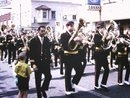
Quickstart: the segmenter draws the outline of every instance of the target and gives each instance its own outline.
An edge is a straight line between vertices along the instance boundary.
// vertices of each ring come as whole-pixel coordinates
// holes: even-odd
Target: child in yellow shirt
[[[16,76],[18,80],[17,86],[18,86],[19,91],[18,98],[27,98],[27,92],[29,89],[29,84],[30,74],[32,73],[31,69],[28,64],[25,63],[26,57],[26,56],[25,52],[22,52],[20,53],[18,58],[19,58],[18,62],[15,67],[15,70]]]

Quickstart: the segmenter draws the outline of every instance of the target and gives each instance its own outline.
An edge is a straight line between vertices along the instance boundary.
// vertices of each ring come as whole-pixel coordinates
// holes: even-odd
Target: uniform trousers
[[[99,52],[95,53],[95,58],[94,56],[95,60],[95,86],[99,86],[98,81],[99,83],[99,78],[102,66],[104,68],[103,75],[102,79],[101,84],[106,85],[108,79],[109,73],[109,68],[108,64],[107,55],[102,52],[100,53],[101,52],[97,53]]]
[[[101,70],[101,67],[105,68],[104,69],[103,75],[102,79],[101,84],[106,85],[108,78],[109,72],[109,68],[107,63],[106,65],[104,64],[102,65],[97,63],[96,61],[95,64],[95,86],[99,86],[98,81],[99,83],[99,78]]]
[[[123,75],[122,77],[123,73],[123,72],[124,65],[126,70],[125,77],[125,81],[128,81],[129,80],[130,68],[128,60],[128,57],[121,57],[119,58],[118,56],[118,83],[122,83],[122,79]]]
[[[42,93],[42,89],[43,91],[48,90],[50,82],[50,81],[52,77],[50,69],[50,65],[49,62],[43,61],[42,61],[37,64],[38,68],[37,72],[36,70],[35,73],[35,81],[37,93],[37,98],[42,98],[41,91]],[[44,80],[43,80],[42,79],[42,75],[44,75]],[[42,80],[43,82],[42,84]]]
[[[72,83],[77,85],[79,82],[83,74],[84,68],[84,67],[81,63],[81,61],[79,57],[79,55],[75,54],[70,54],[72,55],[68,54],[65,54],[64,58],[65,70],[65,85],[66,91],[72,91]],[[75,71],[75,74],[72,79],[71,81],[71,77],[72,69],[76,70]]]

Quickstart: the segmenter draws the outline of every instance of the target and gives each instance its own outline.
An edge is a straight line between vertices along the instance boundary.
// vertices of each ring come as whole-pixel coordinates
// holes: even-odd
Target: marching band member
[[[113,66],[113,60],[117,59],[116,58],[116,52],[115,52],[117,41],[118,43],[119,31],[118,25],[115,21],[111,20],[110,23],[110,25],[108,27],[108,31],[109,35],[111,38],[110,44],[111,44],[110,58],[110,67],[112,68],[116,68],[116,66]]]
[[[72,84],[74,84],[74,86],[77,86],[83,74],[84,67],[83,69],[81,62],[79,55],[80,55],[78,50],[77,48],[73,50],[71,50],[68,44],[68,43],[70,39],[73,34],[74,30],[74,23],[73,21],[69,21],[68,23],[67,21],[66,28],[67,26],[67,31],[65,33],[61,34],[61,37],[60,42],[61,40],[62,47],[64,50],[64,56],[65,72],[65,85],[66,95],[68,95],[74,92],[76,90],[74,89]],[[79,38],[76,38],[72,40],[71,43],[72,47],[74,47],[76,43],[76,41],[82,42],[81,41]],[[71,81],[71,74],[73,67],[76,73]]]
[[[88,45],[87,50],[87,59],[88,63],[93,63],[91,61],[93,58],[93,48],[94,44],[93,40],[95,31],[90,31],[88,32],[87,45]],[[92,55],[92,56],[90,60],[90,55]]]
[[[29,46],[27,37],[26,33],[23,32],[19,37],[16,42],[16,46],[17,54],[18,56],[20,52],[21,53],[26,47],[27,50],[26,55],[27,53],[25,62],[28,63],[28,54],[29,56],[28,52],[29,54],[29,49],[28,44]]]
[[[125,37],[127,36],[123,35],[120,35],[119,38],[119,43],[117,45],[117,57],[116,62],[118,65],[118,85],[124,85],[122,84],[130,85],[129,80],[130,68],[128,60],[128,53],[130,52],[130,48],[128,43],[126,43]],[[123,69],[125,65],[126,71],[125,75],[124,84],[122,81],[123,75],[122,77],[123,73]]]
[[[4,55],[4,60],[7,56],[7,45],[6,40],[7,26],[6,25],[2,25],[1,27],[0,34],[0,43],[1,57],[1,61],[3,61],[3,57]]]
[[[12,65],[11,64],[16,58],[16,45],[15,47],[16,41],[16,36],[14,35],[13,34],[11,31],[8,31],[6,35],[7,51],[8,51],[8,63],[11,68]]]
[[[106,39],[106,35],[103,35],[108,32],[106,30],[103,23],[102,22],[98,24],[97,27],[96,34],[94,36],[94,44],[95,48],[94,51],[95,67],[95,88],[94,86],[95,90],[97,90],[102,89],[106,91],[108,91],[108,90],[107,86],[106,86],[109,74],[109,70],[108,61],[107,57],[109,53],[109,50],[104,50],[102,46],[103,46],[104,40],[106,40],[105,37]],[[99,79],[101,68],[102,66],[104,69],[103,75],[101,83],[101,85],[99,85]]]

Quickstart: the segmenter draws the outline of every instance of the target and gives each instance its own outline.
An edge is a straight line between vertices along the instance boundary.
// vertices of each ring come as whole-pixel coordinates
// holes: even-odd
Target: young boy
[[[18,80],[17,86],[18,86],[19,91],[18,98],[27,98],[27,92],[29,89],[29,78],[32,71],[31,70],[28,64],[25,63],[26,57],[26,56],[25,52],[21,52],[19,55],[18,59],[19,59],[17,64],[16,65],[15,70],[16,76]]]

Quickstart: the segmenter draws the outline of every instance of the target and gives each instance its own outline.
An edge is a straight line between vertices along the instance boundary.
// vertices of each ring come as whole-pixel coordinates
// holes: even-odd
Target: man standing
[[[30,45],[29,43],[30,51],[30,59],[31,65],[35,72],[35,79],[37,94],[37,98],[42,98],[42,96],[43,94],[43,97],[47,98],[47,95],[45,91],[48,90],[49,84],[52,77],[50,70],[50,66],[51,58],[50,49],[51,45],[49,40],[46,35],[46,28],[44,26],[40,26],[38,29],[38,33],[35,37],[30,40]],[[41,87],[41,84],[42,78],[42,74],[44,74],[44,82],[43,82]],[[42,95],[41,94],[42,92]]]
[[[84,67],[83,67],[81,63],[79,51],[77,50],[79,50],[78,47],[74,49],[69,49],[72,48],[76,45],[77,40],[79,42],[81,42],[81,40],[77,38],[76,37],[74,41],[74,38],[70,43],[70,47],[68,44],[72,34],[73,34],[74,30],[74,23],[73,21],[69,21],[66,25],[67,29],[67,31],[61,35],[61,41],[60,39],[62,46],[62,47],[64,50],[64,61],[63,59],[65,66],[65,83],[66,93],[65,91],[66,95],[67,95],[71,94],[74,90],[73,86],[72,88],[72,83],[75,86],[77,86],[83,74]],[[76,73],[71,81],[71,75],[72,71],[73,67]]]

